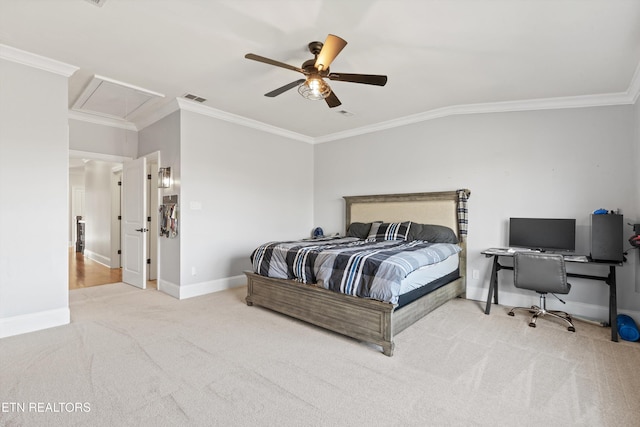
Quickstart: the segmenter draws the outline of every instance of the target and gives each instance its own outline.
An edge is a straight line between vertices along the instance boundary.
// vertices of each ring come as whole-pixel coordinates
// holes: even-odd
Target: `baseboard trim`
[[[595,321],[608,323],[609,311],[608,305],[605,306],[571,301],[564,298],[566,305],[557,300],[552,296],[547,296],[547,308],[553,310],[560,310],[565,311],[577,317]],[[499,301],[501,306],[506,307],[526,307],[539,304],[539,295],[531,291],[531,294],[522,294],[503,291],[501,290],[499,294]],[[466,297],[473,300],[480,301],[484,304],[487,300],[488,290],[484,288],[467,287]],[[626,314],[635,319],[640,319],[640,311],[621,309],[618,306],[618,314]]]
[[[85,248],[84,255],[84,256],[108,268],[111,268],[111,258],[99,254],[86,249]]]
[[[59,326],[65,325],[70,323],[70,311],[68,307],[63,308],[38,312],[0,319],[0,338],[2,338],[27,333]]]
[[[170,282],[159,280],[157,289],[180,300],[200,296],[246,285],[246,277],[242,275],[214,280],[187,285],[180,286]]]
[[[203,282],[182,286],[180,286],[180,299],[185,299],[221,291],[245,285],[246,283],[246,277],[243,275]]]
[[[159,279],[158,278],[157,285],[157,290],[163,292],[177,299],[180,299],[180,286],[171,282]]]

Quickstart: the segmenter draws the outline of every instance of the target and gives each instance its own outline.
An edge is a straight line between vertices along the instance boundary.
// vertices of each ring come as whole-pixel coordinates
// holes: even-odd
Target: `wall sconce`
[[[165,168],[159,168],[158,177],[158,187],[161,188],[169,188],[171,184],[171,170],[170,166]]]

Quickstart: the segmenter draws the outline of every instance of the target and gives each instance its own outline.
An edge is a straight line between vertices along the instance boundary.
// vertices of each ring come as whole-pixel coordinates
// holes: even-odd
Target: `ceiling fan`
[[[331,88],[323,79],[327,78],[331,80],[383,86],[387,83],[387,76],[381,75],[335,73],[330,72],[329,66],[347,44],[345,40],[337,36],[329,34],[324,43],[317,41],[309,43],[308,47],[314,58],[303,63],[301,67],[297,67],[261,56],[250,53],[245,55],[245,58],[284,68],[302,73],[306,78],[297,80],[265,94],[268,97],[274,97],[298,86],[298,91],[304,98],[315,100],[324,99],[331,109],[342,104]]]

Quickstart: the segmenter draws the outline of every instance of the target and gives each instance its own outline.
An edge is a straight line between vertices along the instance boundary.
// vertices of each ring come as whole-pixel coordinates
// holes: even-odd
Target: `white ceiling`
[[[154,98],[132,113],[127,119],[140,127],[157,110],[188,92],[206,98],[206,108],[316,139],[418,118],[461,112],[491,110],[496,105],[512,105],[514,109],[569,105],[628,103],[636,98],[640,83],[635,75],[640,59],[640,0],[218,0],[107,0],[101,8],[85,0],[0,0],[0,43],[80,67],[70,79],[69,104],[71,108],[95,74],[166,96]],[[293,89],[273,99],[262,95],[302,77],[296,72],[244,59],[245,53],[254,53],[296,66],[312,57],[306,45],[313,40],[323,41],[329,32],[348,40],[348,44],[331,65],[332,72],[388,75],[388,84],[384,87],[329,81],[343,105],[330,110],[323,101],[307,101]],[[354,115],[341,115],[336,110],[346,110]]]

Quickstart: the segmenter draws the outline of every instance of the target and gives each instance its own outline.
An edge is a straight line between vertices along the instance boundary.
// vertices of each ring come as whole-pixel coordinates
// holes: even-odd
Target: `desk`
[[[567,273],[567,276],[592,280],[604,281],[609,287],[609,325],[611,328],[611,341],[618,342],[618,335],[616,323],[617,315],[616,271],[615,266],[621,266],[623,262],[605,262],[595,261],[588,258],[586,262],[582,261],[575,261],[575,257],[567,256],[565,258],[566,262],[576,265],[580,264],[599,265],[605,265],[609,267],[609,273],[605,276],[600,276],[572,273]],[[493,262],[490,281],[490,285],[485,310],[485,314],[489,314],[491,307],[491,301],[493,297],[493,303],[498,304],[498,272],[503,269],[513,270],[513,267],[499,264],[499,257],[508,257],[513,258],[515,252],[510,252],[506,249],[498,248],[493,248],[480,252],[487,257],[493,257]]]

